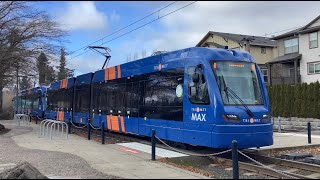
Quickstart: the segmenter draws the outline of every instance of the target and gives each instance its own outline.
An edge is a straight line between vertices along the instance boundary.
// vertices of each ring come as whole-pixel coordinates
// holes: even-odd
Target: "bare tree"
[[[127,62],[130,62],[132,60],[131,53],[127,54]]]
[[[138,54],[139,53],[135,52],[133,58],[135,60],[139,59],[138,58]]]
[[[146,49],[143,49],[141,53],[141,58],[145,58],[146,56]]]
[[[3,88],[14,79],[11,77],[22,74],[36,73],[36,57],[39,56],[40,52],[45,52],[48,54],[56,54],[60,48],[57,44],[64,42],[62,38],[68,34],[60,28],[58,23],[54,21],[48,16],[46,12],[35,9],[31,4],[35,2],[17,1],[1,1],[0,4],[0,78],[0,91],[1,93]],[[2,96],[0,93],[0,106],[2,101]]]

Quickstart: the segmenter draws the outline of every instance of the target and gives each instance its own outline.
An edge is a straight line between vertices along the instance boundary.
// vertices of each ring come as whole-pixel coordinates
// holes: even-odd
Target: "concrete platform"
[[[76,155],[86,160],[91,167],[101,172],[124,178],[150,179],[148,178],[165,179],[207,179],[207,177],[188,171],[178,168],[156,161],[155,162],[150,160],[151,156],[148,152],[139,151],[122,145],[114,144],[101,145],[101,144],[92,140],[90,141],[76,135],[70,135],[68,141],[67,139],[55,138],[53,140],[43,137],[39,138],[37,132],[38,125],[31,123],[33,130],[32,132],[14,136],[12,138],[17,145],[25,148],[63,152]],[[14,128],[15,126],[13,121],[0,121],[4,125],[9,128]]]
[[[320,135],[312,135],[311,142],[311,144],[308,144],[308,136],[307,134],[295,133],[278,133],[274,132],[273,134],[274,140],[274,144],[271,146],[262,147],[259,149],[255,148],[251,148],[249,149],[256,150],[263,150],[282,149],[291,148],[309,146],[319,146],[320,148]]]

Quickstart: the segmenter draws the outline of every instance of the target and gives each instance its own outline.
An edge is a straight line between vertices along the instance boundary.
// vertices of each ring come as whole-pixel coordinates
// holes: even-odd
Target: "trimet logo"
[[[198,108],[191,108],[191,111],[193,111],[191,115],[191,120],[194,121],[206,121],[206,116],[205,111],[206,113],[206,108],[202,108],[196,107]]]
[[[154,66],[154,70],[158,70],[159,71],[164,68],[167,68],[167,64],[160,64],[156,66]]]

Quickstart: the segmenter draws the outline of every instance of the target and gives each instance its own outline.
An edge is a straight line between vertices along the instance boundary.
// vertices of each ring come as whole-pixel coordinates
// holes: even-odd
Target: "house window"
[[[318,46],[318,32],[312,32],[314,33],[310,33],[309,36],[309,46],[310,50],[312,48],[317,48]]]
[[[293,53],[298,52],[298,38],[294,38],[294,39],[285,40],[284,43],[285,50],[285,54]]]
[[[261,69],[263,77],[265,83],[268,83],[268,69]]]
[[[308,63],[308,73],[311,74],[320,74],[320,62],[316,62],[318,63]]]
[[[261,47],[261,52],[262,54],[266,54],[266,47]]]

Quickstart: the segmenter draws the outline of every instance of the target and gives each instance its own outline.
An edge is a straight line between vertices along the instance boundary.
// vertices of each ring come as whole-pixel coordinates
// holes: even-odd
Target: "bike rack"
[[[39,126],[39,137],[41,136],[45,136],[45,137],[49,135],[51,140],[52,140],[52,136],[64,137],[64,133],[66,134],[65,136],[67,140],[68,138],[68,124],[62,121],[59,121],[50,119],[46,119],[42,121]],[[60,130],[60,125],[61,127],[61,133]],[[49,128],[50,125],[50,130]],[[65,129],[65,131],[63,130]],[[65,128],[64,127],[65,125]]]
[[[19,127],[21,125],[21,121],[27,125],[30,125],[30,116],[25,114],[15,114],[14,116],[14,120]]]

